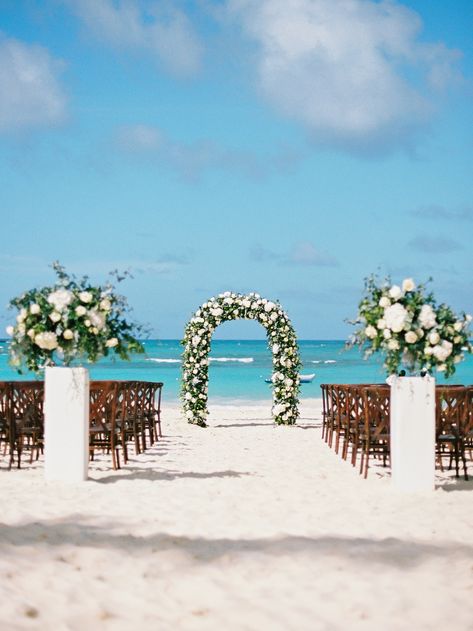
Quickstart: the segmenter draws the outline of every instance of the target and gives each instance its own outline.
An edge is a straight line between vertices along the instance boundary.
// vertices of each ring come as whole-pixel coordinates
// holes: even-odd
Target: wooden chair
[[[10,456],[10,461],[9,466],[11,469],[13,458],[13,451],[11,431],[10,410],[11,392],[10,394],[11,387],[8,382],[0,382],[0,449],[3,443],[3,454],[6,455],[7,449]]]
[[[455,476],[459,478],[459,463],[462,459],[465,480],[468,480],[465,453],[465,428],[469,421],[467,423],[467,389],[464,387],[438,386],[435,393],[436,397],[436,453],[440,468],[443,472],[443,458],[448,457],[449,461],[448,469],[451,469],[452,463],[455,460]]]
[[[390,456],[390,388],[386,385],[378,385],[376,386],[364,386],[363,391],[364,425],[359,437],[361,452],[360,474],[367,478],[370,457],[373,456],[382,458],[385,467]]]
[[[121,431],[117,423],[117,405],[118,399],[117,394],[118,382],[114,381],[95,381],[90,383],[90,404],[89,427],[89,448],[90,458],[94,460],[94,454],[96,449],[100,449],[112,455],[112,464],[114,469],[120,469],[119,447],[123,449],[125,463],[127,459],[126,444],[123,440]]]
[[[17,467],[21,469],[21,458],[24,450],[30,450],[30,465],[33,461],[33,456],[37,460],[44,447],[44,418],[43,413],[44,391],[44,383],[33,381],[12,381],[10,385],[10,424],[11,455],[10,466],[12,465],[16,450],[18,461]]]

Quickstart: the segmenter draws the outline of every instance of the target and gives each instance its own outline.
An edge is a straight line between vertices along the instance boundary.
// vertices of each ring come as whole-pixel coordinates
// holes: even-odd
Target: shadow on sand
[[[313,557],[315,562],[323,556],[336,557],[342,560],[351,560],[364,564],[381,564],[402,569],[409,569],[425,563],[431,563],[433,559],[464,559],[473,557],[473,547],[463,544],[446,542],[440,545],[394,538],[376,539],[356,537],[330,536],[311,537],[288,535],[267,538],[241,539],[176,536],[165,533],[158,533],[145,536],[130,534],[115,534],[116,522],[112,528],[95,526],[80,522],[80,515],[77,521],[61,521],[7,525],[0,525],[0,551],[23,546],[55,546],[69,545],[107,550],[112,549],[138,554],[143,552],[160,553],[172,550],[178,550],[188,555],[190,561],[204,563],[211,562],[226,555],[241,557],[247,554],[260,553],[277,557],[300,555]]]

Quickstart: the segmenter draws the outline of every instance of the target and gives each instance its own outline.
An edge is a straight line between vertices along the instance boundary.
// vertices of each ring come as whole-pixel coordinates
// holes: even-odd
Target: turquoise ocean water
[[[271,398],[271,386],[263,381],[272,374],[272,357],[265,340],[213,340],[209,373],[209,393],[210,403],[223,399],[257,400]],[[299,342],[304,374],[315,373],[314,382],[301,385],[301,397],[320,397],[320,383],[382,383],[386,377],[380,357],[372,357],[366,362],[357,349],[344,350],[344,341],[304,340]],[[144,342],[146,354],[134,356],[131,362],[104,360],[90,367],[91,379],[120,379],[162,381],[164,385],[163,395],[166,401],[178,400],[181,374],[180,360],[182,349],[179,340],[148,340]],[[30,374],[19,375],[8,364],[7,343],[0,341],[0,380],[27,379],[35,378]],[[464,362],[458,366],[456,374],[446,383],[473,384],[473,356],[468,356]],[[437,374],[438,383],[444,383],[445,379]]]

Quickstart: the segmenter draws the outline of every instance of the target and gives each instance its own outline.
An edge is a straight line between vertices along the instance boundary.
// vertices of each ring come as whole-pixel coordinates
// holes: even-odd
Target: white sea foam
[[[312,360],[311,363],[317,364],[321,363],[321,360]]]
[[[336,360],[325,360],[324,363],[327,364],[337,363]]]
[[[208,359],[212,362],[233,362],[246,363],[250,363],[254,361],[254,358],[250,357],[244,358],[238,358],[216,357],[211,357]]]
[[[152,361],[158,363],[181,363],[181,360],[179,359],[158,358],[157,358],[149,358],[145,359],[148,361]]]

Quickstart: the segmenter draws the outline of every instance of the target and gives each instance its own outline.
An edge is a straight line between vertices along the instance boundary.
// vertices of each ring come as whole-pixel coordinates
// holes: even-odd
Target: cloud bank
[[[337,259],[330,254],[315,247],[313,243],[307,241],[303,241],[295,244],[289,252],[276,252],[264,247],[259,244],[252,247],[250,251],[250,255],[251,259],[257,262],[276,262],[282,265],[293,265],[323,267],[337,267],[339,264]]]
[[[186,14],[177,7],[175,3],[149,0],[82,0],[66,0],[69,7],[83,22],[89,31],[99,40],[116,48],[144,54],[156,61],[167,70],[177,75],[186,76],[195,74],[201,66],[203,48],[199,38]]]
[[[0,35],[0,132],[6,132],[55,125],[64,121],[66,117],[66,96],[59,82],[58,77],[63,66],[62,62],[52,57],[48,51],[43,46],[26,44],[18,40]]]
[[[406,142],[414,130],[428,121],[436,106],[436,95],[459,76],[454,65],[460,54],[441,44],[423,43],[419,38],[423,22],[417,14],[394,0],[376,1],[368,0],[227,0],[227,13],[240,27],[245,37],[253,41],[256,83],[263,97],[284,116],[292,118],[305,125],[315,143],[359,151],[381,151]]]

